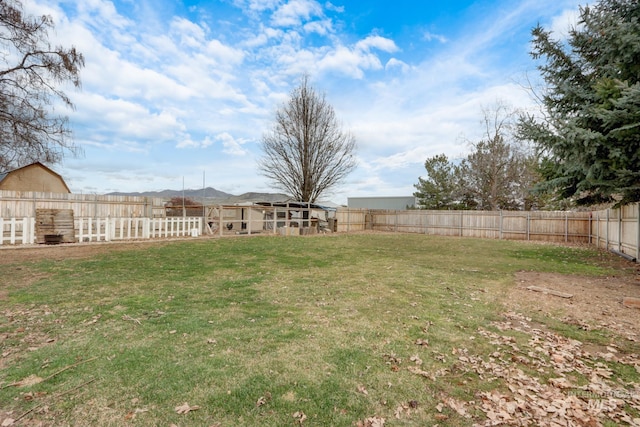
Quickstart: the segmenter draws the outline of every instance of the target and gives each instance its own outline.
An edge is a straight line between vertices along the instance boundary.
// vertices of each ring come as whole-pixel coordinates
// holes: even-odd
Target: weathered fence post
[[[277,215],[278,209],[274,205],[273,210],[273,234],[276,234],[277,232]]]
[[[16,238],[16,224],[15,217],[12,217],[10,220],[9,225],[10,223],[10,244],[15,244]]]
[[[623,208],[621,207],[619,208],[618,209],[618,251],[622,253],[622,231],[623,227],[622,220],[622,216]]]
[[[636,206],[636,238],[636,262],[640,263],[640,203],[637,203]]]
[[[606,212],[606,235],[605,244],[606,242],[605,250],[609,250],[609,231],[610,213],[610,209],[608,208]]]
[[[222,205],[219,205],[219,228],[218,226],[219,232],[219,236],[222,237],[223,235],[223,219],[224,211]]]

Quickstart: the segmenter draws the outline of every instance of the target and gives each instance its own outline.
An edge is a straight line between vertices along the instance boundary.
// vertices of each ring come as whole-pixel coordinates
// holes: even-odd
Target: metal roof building
[[[405,210],[409,208],[415,208],[417,204],[416,196],[392,196],[390,197],[350,197],[346,200],[349,208],[373,209],[396,210]]]

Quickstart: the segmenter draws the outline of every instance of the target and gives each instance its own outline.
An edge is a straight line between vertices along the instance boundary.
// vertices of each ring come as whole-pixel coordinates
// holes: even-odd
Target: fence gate
[[[36,242],[52,244],[59,243],[75,243],[74,217],[74,213],[72,209],[36,209]]]

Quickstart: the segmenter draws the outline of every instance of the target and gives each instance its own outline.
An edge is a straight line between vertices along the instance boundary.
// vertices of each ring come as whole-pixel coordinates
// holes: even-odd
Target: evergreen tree
[[[452,163],[450,163],[446,155],[442,154],[430,158],[425,161],[426,177],[418,177],[419,182],[413,186],[418,190],[414,194],[421,208],[433,210],[456,209],[464,208],[458,200],[459,186],[457,179],[457,167]]]
[[[539,96],[544,114],[542,119],[527,115],[520,117],[518,136],[522,139],[530,140],[538,147],[544,159],[542,173],[545,180],[537,188],[541,191],[555,192],[561,199],[571,199],[581,206],[614,201],[619,205],[640,201],[640,3],[636,0],[600,0],[595,6],[580,8],[580,23],[571,30],[567,40],[555,40],[552,33],[539,26],[533,30],[533,58],[544,60],[539,69],[546,85],[545,93]]]

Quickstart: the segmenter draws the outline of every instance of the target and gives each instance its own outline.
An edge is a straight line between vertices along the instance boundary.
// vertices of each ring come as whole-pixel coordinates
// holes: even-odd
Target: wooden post
[[[598,249],[600,246],[600,212],[597,212],[596,239],[596,245]]]
[[[289,233],[289,229],[290,225],[289,216],[290,213],[289,208],[289,204],[287,201],[286,205],[285,222],[286,231],[286,235],[290,234]]]
[[[110,219],[111,218],[107,217],[104,222],[105,230],[104,235],[105,241],[109,241],[110,239]]]
[[[15,217],[12,217],[10,220],[10,244],[15,244],[16,236],[16,226]]]
[[[428,219],[427,212],[425,211],[423,212],[421,212],[421,220],[420,222],[421,226],[424,230],[424,234],[427,234]]]
[[[527,213],[526,225],[526,229],[527,241],[531,240],[530,239],[530,222],[531,218],[530,217],[530,213]]]
[[[609,232],[610,212],[610,208],[608,208],[606,212],[606,237],[605,241],[606,247],[605,245],[605,250],[609,250]]]
[[[622,216],[623,208],[621,207],[619,208],[618,209],[618,251],[622,253]]]
[[[273,206],[273,234],[276,234],[277,232],[277,207]]]
[[[30,244],[34,244],[35,242],[35,217],[31,217],[30,219],[29,217],[30,229],[30,234],[28,242]]]
[[[640,203],[637,203],[636,206],[636,238],[636,262],[640,264]]]

